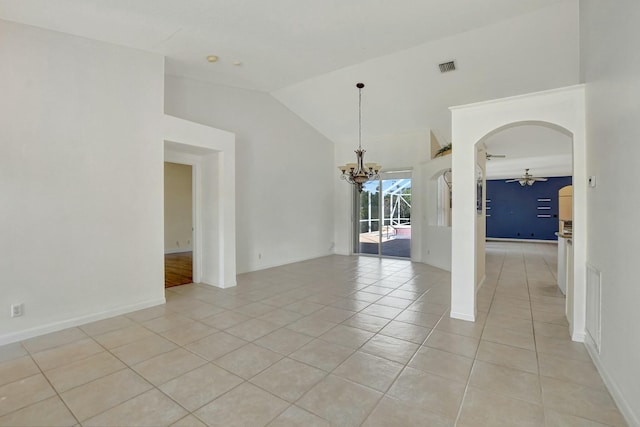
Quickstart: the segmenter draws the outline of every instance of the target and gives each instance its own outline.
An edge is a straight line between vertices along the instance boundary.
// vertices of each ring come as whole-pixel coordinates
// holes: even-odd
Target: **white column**
[[[455,113],[453,119],[453,133],[452,138],[455,143],[452,154],[452,269],[451,284],[452,288],[451,301],[451,317],[475,322],[476,316],[475,286],[476,282],[476,213],[475,150],[474,141],[465,136],[463,126],[457,124]]]

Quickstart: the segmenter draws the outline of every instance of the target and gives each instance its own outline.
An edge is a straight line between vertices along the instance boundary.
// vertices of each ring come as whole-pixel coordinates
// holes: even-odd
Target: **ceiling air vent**
[[[439,64],[440,72],[443,73],[451,71],[453,71],[456,69],[454,61],[449,61],[451,62],[447,62]]]

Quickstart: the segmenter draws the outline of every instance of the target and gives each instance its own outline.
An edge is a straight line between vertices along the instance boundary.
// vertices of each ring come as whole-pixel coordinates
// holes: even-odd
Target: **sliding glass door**
[[[357,238],[356,252],[367,254],[382,256],[410,258],[411,241],[411,175],[409,171],[381,173],[381,180],[366,182],[356,202],[356,208],[355,234]]]

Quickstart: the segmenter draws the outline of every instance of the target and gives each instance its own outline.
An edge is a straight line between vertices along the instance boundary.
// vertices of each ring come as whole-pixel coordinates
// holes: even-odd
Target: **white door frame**
[[[194,225],[193,241],[194,245],[194,281],[213,286],[224,288],[236,286],[235,186],[235,134],[188,121],[165,114],[164,120],[165,150],[165,160],[192,165],[194,167],[193,180],[194,195],[193,199]]]
[[[191,196],[192,212],[192,248],[193,258],[192,267],[193,283],[200,283],[202,276],[202,245],[201,247],[202,237],[200,232],[201,226],[201,215],[200,208],[201,202],[199,194],[201,190],[200,185],[201,180],[200,163],[199,156],[194,155],[178,151],[167,147],[165,142],[164,161],[179,164],[191,166],[192,170],[191,179],[192,177],[192,192]]]

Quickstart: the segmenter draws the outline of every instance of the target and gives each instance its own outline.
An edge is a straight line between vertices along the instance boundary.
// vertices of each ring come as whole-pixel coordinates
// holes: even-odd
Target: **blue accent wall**
[[[558,231],[558,190],[563,187],[572,184],[572,177],[553,177],[544,182],[537,182],[531,186],[521,186],[518,182],[508,183],[504,180],[486,180],[486,238],[502,238],[548,240],[558,240],[554,233]]]

